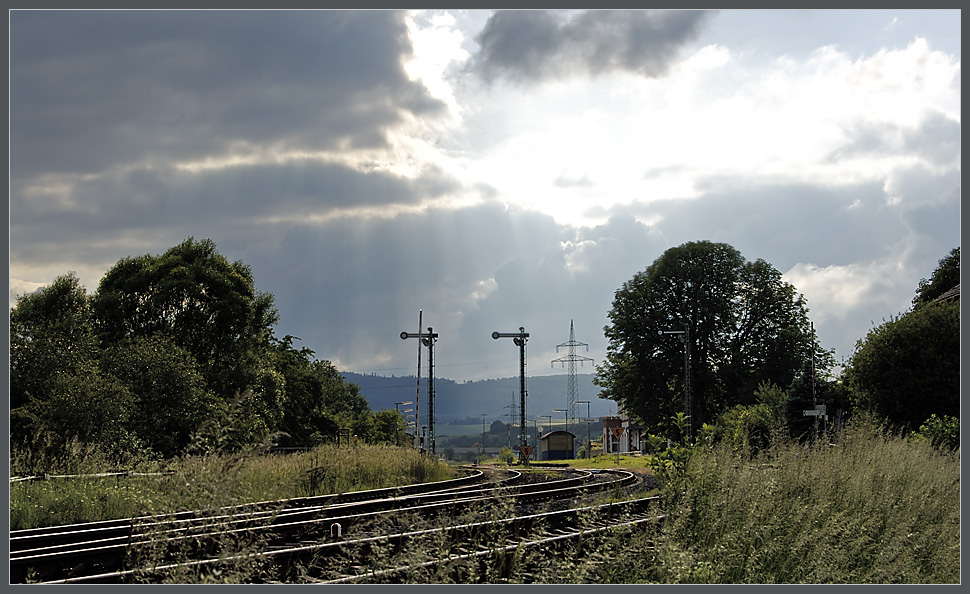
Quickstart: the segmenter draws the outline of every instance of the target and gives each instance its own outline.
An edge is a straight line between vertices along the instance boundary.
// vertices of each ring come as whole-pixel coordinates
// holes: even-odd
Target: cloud
[[[823,344],[845,355],[869,326],[907,306],[917,285],[959,241],[960,181],[959,60],[910,34],[883,52],[869,38],[857,52],[841,44],[818,48],[818,40],[865,38],[866,11],[852,12],[854,27],[826,13],[724,13],[716,20],[696,11],[478,12],[416,14],[384,11],[70,11],[11,12],[10,291],[27,291],[73,269],[90,291],[121,257],[164,251],[189,236],[214,239],[221,253],[252,266],[258,288],[275,294],[282,315],[278,335],[291,334],[344,370],[412,373],[415,346],[398,338],[402,330],[414,331],[418,308],[440,334],[440,374],[458,379],[515,375],[516,350],[489,334],[525,326],[529,332],[529,374],[560,372],[554,346],[567,340],[569,320],[598,363],[606,352],[602,332],[615,290],[672,246],[701,239],[730,243],[750,260],[763,257],[805,294]],[[527,83],[485,90],[481,80]]]
[[[11,14],[11,122],[11,172],[19,177],[47,174],[91,173],[129,165],[154,166],[240,154],[249,155],[282,147],[288,150],[327,151],[385,147],[389,132],[413,116],[440,113],[445,105],[430,96],[423,85],[410,80],[402,64],[412,51],[402,12],[378,11],[17,11]]]
[[[590,344],[589,356],[601,362],[606,350],[602,333],[615,289],[661,254],[664,247],[650,229],[628,217],[618,217],[592,229],[559,225],[550,216],[490,203],[457,209],[435,208],[384,218],[338,220],[282,226],[262,232],[263,242],[237,249],[234,242],[216,244],[251,266],[258,286],[275,294],[281,314],[277,335],[297,335],[322,358],[338,362],[341,369],[390,375],[412,373],[415,347],[398,339],[401,331],[416,331],[418,309],[423,310],[424,324],[441,334],[436,356],[442,376],[460,380],[516,375],[516,349],[489,338],[493,331],[510,332],[524,325],[529,333],[529,374],[562,373],[551,366],[556,345],[568,339],[569,320],[575,320],[577,339]]]
[[[471,62],[471,69],[487,81],[504,78],[520,82],[529,82],[575,75],[594,75],[617,71],[629,72],[648,77],[660,77],[667,73],[684,45],[696,37],[708,13],[701,11],[624,11],[598,10],[581,12],[569,18],[564,11],[497,11],[476,38],[481,48]]]

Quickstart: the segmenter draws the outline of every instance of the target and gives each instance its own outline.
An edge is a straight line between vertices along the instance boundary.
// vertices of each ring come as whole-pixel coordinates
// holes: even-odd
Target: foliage
[[[63,449],[72,439],[87,442],[102,441],[117,444],[125,449],[138,448],[138,443],[127,427],[133,396],[126,386],[101,368],[97,341],[92,333],[92,315],[88,296],[73,272],[55,279],[51,285],[18,299],[18,306],[10,312],[10,409],[12,446],[35,449],[41,444]]]
[[[259,358],[270,339],[272,326],[278,319],[272,295],[256,291],[251,271],[243,262],[231,263],[219,253],[211,240],[196,241],[190,238],[159,256],[146,255],[124,258],[106,272],[92,301],[97,320],[96,330],[103,343],[116,343],[128,338],[163,335],[191,353],[200,366],[211,389],[220,397],[226,398],[253,386]]]
[[[960,448],[960,435],[959,418],[948,416],[937,417],[934,413],[920,426],[919,431],[911,433],[914,439],[927,439],[936,449],[946,452],[957,452]]]
[[[869,331],[865,338],[858,341],[842,378],[847,391],[847,398],[856,410],[874,414],[905,431],[912,431],[933,415],[958,418],[960,406],[960,300],[938,300],[939,296],[959,284],[959,246],[940,261],[930,280],[922,279],[916,292],[912,310],[896,316]]]
[[[734,451],[747,455],[752,455],[767,447],[775,436],[784,430],[787,395],[778,386],[768,383],[763,383],[756,392],[757,403],[750,405],[737,405],[726,411],[719,417],[717,425],[713,430],[715,440],[729,442]]]
[[[357,386],[347,382],[328,361],[314,360],[312,350],[294,347],[295,336],[277,340],[271,330],[278,318],[271,294],[257,291],[250,269],[241,262],[229,263],[210,240],[196,241],[191,238],[160,255],[123,258],[105,274],[96,293],[90,297],[72,272],[57,278],[48,286],[18,299],[10,314],[11,364],[11,447],[41,464],[75,440],[84,444],[100,444],[119,461],[134,453],[171,458],[186,453],[229,452],[270,443],[306,447],[334,440],[339,429],[357,429],[359,439],[370,442],[398,443],[394,419],[372,414]]]
[[[893,318],[870,331],[864,340],[859,341],[843,375],[855,408],[872,412],[907,431],[915,429],[933,414],[960,417],[960,315],[958,302],[938,302]]]
[[[947,291],[960,284],[960,248],[956,246],[947,256],[940,260],[930,279],[921,279],[915,296],[912,301],[913,308],[917,309],[932,302]]]
[[[804,299],[764,260],[748,262],[730,245],[703,241],[687,243],[671,249],[617,290],[609,316],[612,323],[604,329],[609,344],[606,360],[597,369],[596,384],[603,388],[600,396],[617,401],[629,413],[639,418],[652,432],[671,433],[670,421],[676,412],[685,410],[684,344],[663,331],[685,331],[689,334],[691,399],[690,420],[693,427],[712,421],[720,412],[739,404],[751,404],[753,391],[764,380],[787,387],[814,351],[822,352],[811,335]]]
[[[126,387],[133,397],[127,427],[140,438],[147,447],[164,457],[173,457],[184,450],[190,441],[192,432],[217,410],[218,400],[209,390],[193,356],[163,335],[151,337],[134,337],[110,346],[101,355],[104,367]]]

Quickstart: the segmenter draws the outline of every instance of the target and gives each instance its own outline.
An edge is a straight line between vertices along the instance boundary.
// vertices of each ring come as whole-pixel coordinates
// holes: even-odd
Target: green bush
[[[937,449],[948,452],[955,452],[959,450],[960,446],[960,437],[959,418],[947,416],[938,417],[933,413],[921,427],[920,425],[919,431],[912,434],[914,438],[928,439],[933,445]]]

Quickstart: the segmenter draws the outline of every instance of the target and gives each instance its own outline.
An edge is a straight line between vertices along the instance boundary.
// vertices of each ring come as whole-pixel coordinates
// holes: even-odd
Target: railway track
[[[398,550],[406,543],[466,536],[472,526],[486,526],[478,522],[455,522],[455,518],[491,507],[500,500],[520,511],[511,518],[489,520],[514,528],[512,533],[519,534],[522,526],[532,525],[527,510],[545,502],[565,502],[590,492],[633,485],[637,479],[629,472],[562,471],[541,481],[527,482],[522,472],[474,468],[465,478],[403,487],[249,504],[205,514],[193,512],[51,528],[10,533],[11,583],[121,583],[162,581],[176,571],[204,572],[257,555],[261,561],[277,565],[283,574],[293,574],[294,568],[323,567],[319,559],[343,559],[346,566],[370,558],[372,548],[380,543],[393,543]],[[352,568],[313,569],[310,581],[359,580]],[[403,518],[435,525],[422,531],[396,529],[393,524]],[[250,552],[235,555],[225,543],[251,542]],[[398,576],[401,570],[382,568]],[[478,553],[456,552],[459,556]]]

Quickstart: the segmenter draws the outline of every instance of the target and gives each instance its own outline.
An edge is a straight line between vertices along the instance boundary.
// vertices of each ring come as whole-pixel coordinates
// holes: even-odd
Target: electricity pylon
[[[567,373],[568,375],[567,398],[567,409],[566,431],[569,431],[569,419],[575,419],[575,403],[577,399],[578,391],[578,387],[576,369],[576,364],[578,361],[581,365],[587,361],[593,362],[592,358],[581,356],[576,354],[576,347],[585,347],[588,352],[588,344],[576,341],[574,331],[573,320],[571,320],[569,341],[556,346],[557,354],[561,348],[568,348],[568,354],[565,356],[552,361],[552,365],[558,362],[568,365]]]

